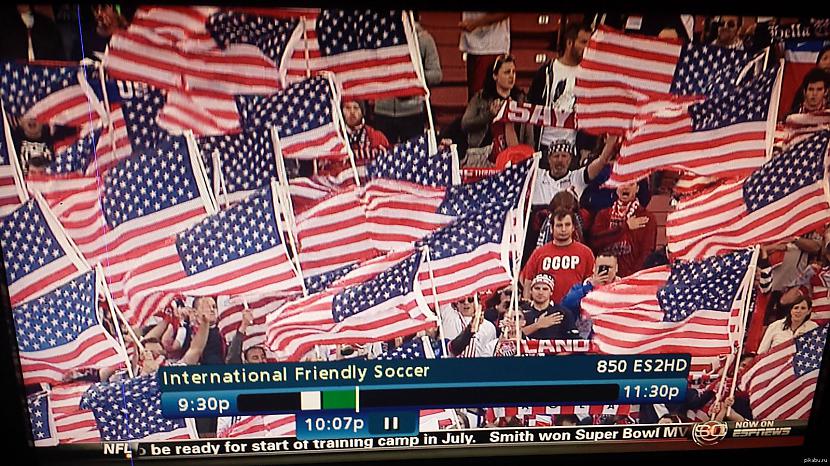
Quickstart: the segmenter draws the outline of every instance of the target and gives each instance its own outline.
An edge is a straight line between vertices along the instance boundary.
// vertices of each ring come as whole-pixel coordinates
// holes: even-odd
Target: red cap
[[[499,169],[503,169],[507,166],[508,162],[515,165],[533,156],[534,150],[531,146],[524,144],[517,145],[509,147],[498,154],[496,162],[496,167]]]

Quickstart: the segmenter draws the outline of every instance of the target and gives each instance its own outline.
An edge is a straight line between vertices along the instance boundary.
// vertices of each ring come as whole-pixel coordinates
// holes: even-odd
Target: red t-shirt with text
[[[551,242],[537,249],[533,252],[521,274],[522,279],[531,280],[538,274],[543,273],[554,277],[554,288],[551,299],[556,303],[560,303],[572,286],[583,281],[592,275],[593,271],[595,258],[591,250],[583,244],[574,241],[569,246],[558,246]]]

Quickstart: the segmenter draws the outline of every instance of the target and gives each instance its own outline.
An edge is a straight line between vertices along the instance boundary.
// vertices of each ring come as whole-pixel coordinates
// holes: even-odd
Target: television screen
[[[31,461],[47,464],[122,464],[145,460],[246,462],[411,460],[514,455],[592,455],[624,462],[663,460],[685,455],[702,460],[776,451],[797,462],[827,462],[821,446],[827,366],[823,361],[830,315],[830,158],[830,19],[557,11],[486,12],[272,7],[74,5],[7,6],[0,50],[0,243],[3,259],[5,373],[16,390],[10,423]]]

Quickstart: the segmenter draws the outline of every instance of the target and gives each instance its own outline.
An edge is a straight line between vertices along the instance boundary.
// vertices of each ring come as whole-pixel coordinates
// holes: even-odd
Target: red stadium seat
[[[434,39],[436,43],[437,47],[441,48],[442,46],[451,47],[458,51],[458,47],[460,38],[460,30],[457,28],[446,28],[432,27],[427,29]]]
[[[560,13],[541,12],[543,13],[510,13],[511,34],[542,34],[547,35],[560,29],[562,17]]]
[[[467,86],[447,86],[445,87],[438,87],[431,90],[431,103],[434,108],[450,108],[452,109],[465,108],[468,102],[467,90]]]
[[[448,12],[426,11],[421,11],[419,21],[422,26],[430,31],[430,27],[458,28],[458,24],[461,20],[461,12]]]
[[[439,58],[441,62],[442,69],[450,67],[458,67],[466,69],[466,62],[463,60],[462,53],[457,46],[451,48],[446,46],[438,47]]]
[[[554,55],[552,52],[548,52],[541,50],[513,49],[512,54],[516,60],[517,73],[521,74],[525,74],[529,73],[532,76],[548,59]]]

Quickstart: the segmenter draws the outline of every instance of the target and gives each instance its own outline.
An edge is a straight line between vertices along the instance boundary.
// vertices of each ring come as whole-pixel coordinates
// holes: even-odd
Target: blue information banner
[[[157,376],[163,393],[178,392],[208,392],[218,390],[246,390],[259,389],[293,391],[317,390],[336,387],[370,387],[401,388],[409,386],[430,387],[484,387],[496,385],[534,385],[564,382],[589,381],[594,382],[640,379],[687,379],[690,363],[690,354],[666,354],[662,355],[575,355],[559,357],[477,358],[462,358],[380,361],[346,361],[303,363],[284,363],[245,365],[177,366],[160,368]]]
[[[418,434],[419,422],[419,411],[376,411],[365,413],[357,413],[345,410],[333,410],[318,412],[301,412],[296,415],[296,437],[300,440],[331,439],[376,437],[413,436]]]

